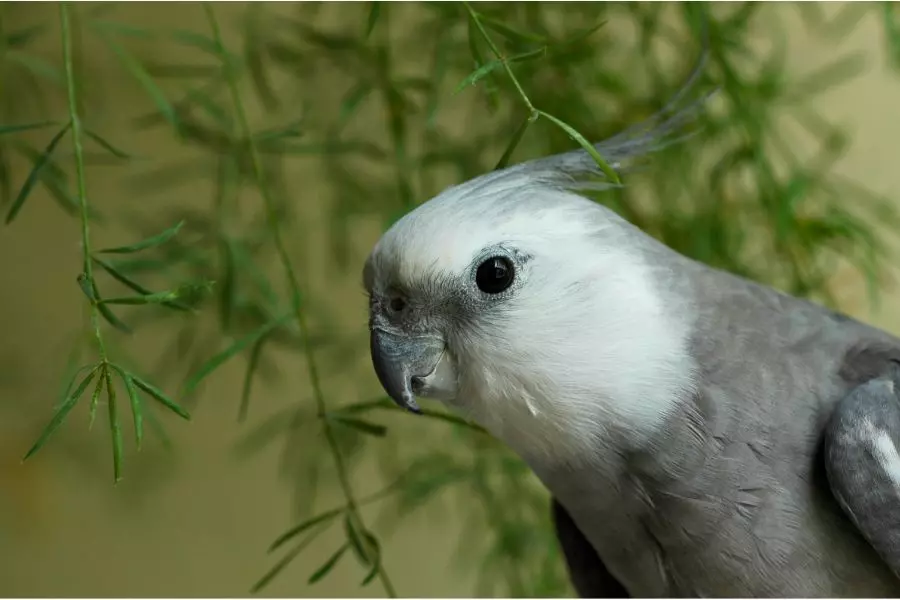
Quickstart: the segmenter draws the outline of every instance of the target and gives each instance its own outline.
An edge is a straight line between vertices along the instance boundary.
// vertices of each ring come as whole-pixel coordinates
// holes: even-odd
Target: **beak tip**
[[[408,390],[404,390],[402,393],[396,396],[391,396],[395,403],[401,408],[407,411],[419,415],[423,413],[417,402],[414,395]]]
[[[405,405],[408,411],[414,414],[418,415],[422,415],[422,410],[418,405],[414,398],[410,398]]]
[[[429,362],[432,348],[428,345],[421,348],[414,344],[410,345],[405,338],[378,330],[373,330],[371,334],[371,356],[375,372],[385,392],[398,406],[414,414],[421,415],[422,411],[415,399],[414,389],[416,390],[418,377],[413,376],[410,371],[421,368],[420,362]]]

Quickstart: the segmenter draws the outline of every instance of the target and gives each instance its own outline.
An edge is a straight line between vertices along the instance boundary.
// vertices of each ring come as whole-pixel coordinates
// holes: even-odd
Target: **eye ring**
[[[494,256],[485,260],[477,267],[475,275],[475,281],[478,288],[484,293],[493,295],[501,293],[505,291],[513,284],[515,277],[515,269],[511,260],[504,256]]]

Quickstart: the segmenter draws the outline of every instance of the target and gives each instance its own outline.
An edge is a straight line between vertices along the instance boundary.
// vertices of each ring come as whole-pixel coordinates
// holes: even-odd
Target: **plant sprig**
[[[512,58],[506,58],[501,52],[485,28],[479,13],[474,10],[469,2],[463,1],[464,5],[470,18],[506,73],[529,112],[529,118],[524,122],[523,129],[514,136],[513,140],[516,145],[525,132],[525,128],[540,117],[545,118],[564,131],[586,151],[612,184],[621,184],[621,178],[600,154],[594,145],[573,127],[561,119],[542,110],[536,108],[511,68],[512,62],[536,57],[542,55],[543,51],[526,53]],[[474,82],[493,68],[493,63],[488,63],[478,68],[473,75],[468,76]],[[504,159],[509,160],[507,155],[511,155],[515,147],[511,145],[504,153]],[[506,160],[502,159],[500,164],[504,164]]]
[[[118,329],[129,332],[129,328],[113,314],[106,305],[121,303],[123,299],[104,299],[99,292],[93,269],[95,258],[92,252],[90,229],[90,214],[82,139],[85,134],[96,140],[96,135],[88,134],[82,125],[78,109],[69,7],[67,2],[60,2],[59,13],[68,109],[68,121],[47,147],[44,160],[36,162],[29,179],[9,214],[8,221],[12,219],[21,207],[40,171],[65,133],[71,131],[75,162],[77,195],[80,211],[82,257],[82,271],[76,279],[89,303],[90,323],[98,357],[97,361],[76,386],[77,372],[67,388],[75,390],[66,396],[37,440],[24,456],[23,461],[31,457],[42,447],[65,420],[78,402],[92,380],[97,379],[90,401],[89,412],[92,426],[102,392],[106,392],[109,426],[111,434],[114,482],[118,483],[122,477],[123,441],[119,416],[119,408],[112,374],[115,373],[124,385],[130,402],[137,446],[140,450],[143,437],[143,409],[138,393],[139,389],[186,420],[190,419],[189,413],[155,386],[110,360],[101,325],[102,318]],[[157,236],[129,246],[102,250],[111,253],[133,253],[162,244],[176,234],[180,224]],[[128,299],[127,303],[140,304],[156,303],[170,304],[179,297],[177,292],[148,293]],[[106,263],[102,263],[109,272],[115,272]]]
[[[376,539],[366,526],[360,513],[343,457],[333,430],[334,425],[327,417],[328,411],[313,347],[311,341],[304,308],[301,303],[302,294],[301,287],[282,237],[277,209],[264,175],[256,138],[250,126],[238,87],[237,76],[228,61],[223,60],[223,75],[227,83],[241,136],[247,147],[256,184],[264,203],[273,242],[283,269],[291,296],[291,308],[298,326],[313,397],[334,462],[342,491],[346,500],[348,530],[371,541]],[[390,597],[396,597],[396,592],[388,574],[378,555],[378,546],[377,542],[363,552],[363,557],[371,567],[371,573],[379,579],[386,594]],[[204,7],[214,43],[223,58],[226,56],[214,8],[206,3]],[[339,549],[310,579],[310,583],[317,581],[333,567],[344,553]]]

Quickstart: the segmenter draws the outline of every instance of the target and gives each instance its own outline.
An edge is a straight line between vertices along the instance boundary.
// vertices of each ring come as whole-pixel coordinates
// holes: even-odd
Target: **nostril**
[[[390,300],[390,307],[393,312],[400,312],[404,310],[406,306],[406,303],[404,299],[400,297],[395,297]]]
[[[413,393],[417,394],[420,393],[425,385],[425,381],[424,378],[417,376],[412,376],[410,382],[411,380],[411,386]]]

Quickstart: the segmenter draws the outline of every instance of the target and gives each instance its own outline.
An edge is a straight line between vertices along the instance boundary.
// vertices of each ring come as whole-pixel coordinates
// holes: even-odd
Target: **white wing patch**
[[[888,433],[882,430],[878,430],[870,420],[866,419],[863,426],[872,441],[872,451],[878,463],[892,483],[897,491],[900,492],[900,455],[892,439]],[[888,382],[892,389],[894,383]]]

